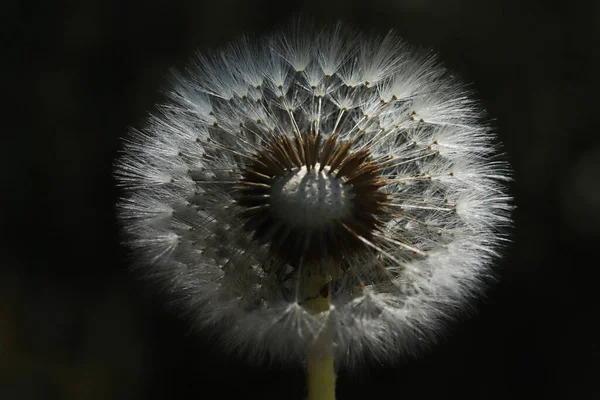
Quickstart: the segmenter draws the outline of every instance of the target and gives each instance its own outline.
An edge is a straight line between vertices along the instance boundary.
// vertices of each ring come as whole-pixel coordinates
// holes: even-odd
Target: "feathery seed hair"
[[[501,241],[511,208],[504,184],[510,171],[498,158],[491,131],[481,122],[482,113],[468,91],[430,55],[414,51],[392,32],[384,37],[361,35],[340,25],[325,30],[295,28],[257,40],[246,37],[217,52],[196,57],[186,72],[175,76],[168,103],[161,105],[142,130],[132,130],[126,141],[124,154],[117,162],[117,175],[127,194],[119,206],[120,219],[139,260],[139,270],[164,284],[201,329],[217,330],[229,349],[242,350],[255,360],[266,354],[275,359],[301,360],[307,346],[327,323],[331,326],[337,361],[351,364],[367,356],[388,359],[414,352],[434,339],[443,322],[462,309],[480,289]],[[317,273],[326,281],[319,294],[330,299],[330,312],[312,314],[302,306],[309,296],[303,281]]]

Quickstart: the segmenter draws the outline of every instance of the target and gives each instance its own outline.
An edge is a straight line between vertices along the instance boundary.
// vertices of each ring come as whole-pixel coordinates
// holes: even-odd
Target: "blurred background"
[[[338,383],[338,399],[429,398],[435,397],[489,399],[599,398],[600,329],[596,327],[598,287],[592,277],[600,265],[596,251],[600,241],[600,137],[598,129],[600,2],[568,1],[552,6],[547,2],[457,0],[201,1],[153,0],[9,1],[1,6],[3,121],[0,143],[0,225],[2,231],[0,269],[0,400],[61,400],[203,398],[303,399],[304,377],[302,369],[277,366],[252,367],[235,357],[222,355],[215,338],[191,333],[187,323],[168,311],[160,294],[150,293],[128,273],[127,249],[120,245],[114,205],[119,195],[111,175],[120,140],[130,126],[138,126],[161,98],[168,69],[183,67],[195,50],[218,48],[243,33],[267,33],[300,12],[324,23],[342,19],[357,27],[386,33],[391,27],[413,45],[434,49],[451,68],[473,85],[491,117],[515,171],[511,192],[517,205],[512,241],[498,265],[499,280],[479,303],[477,315],[459,322],[443,341],[419,360],[406,359],[393,366],[374,366],[354,375],[342,371]]]

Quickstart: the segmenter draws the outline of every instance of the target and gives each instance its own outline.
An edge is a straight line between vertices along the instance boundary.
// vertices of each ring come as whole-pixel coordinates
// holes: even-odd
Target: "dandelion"
[[[143,274],[161,282],[174,295],[199,328],[218,332],[226,348],[246,353],[251,359],[307,360],[310,398],[333,398],[333,362],[353,366],[365,358],[388,360],[416,352],[436,339],[446,322],[467,306],[481,288],[509,220],[510,203],[506,193],[507,166],[498,159],[494,139],[469,91],[430,54],[413,50],[392,32],[384,37],[361,35],[340,25],[322,31],[300,25],[257,41],[246,37],[215,53],[198,55],[185,73],[175,75],[169,98],[148,121],[144,129],[132,131],[126,140],[123,156],[117,162],[118,179],[128,193],[120,204],[120,217]]]

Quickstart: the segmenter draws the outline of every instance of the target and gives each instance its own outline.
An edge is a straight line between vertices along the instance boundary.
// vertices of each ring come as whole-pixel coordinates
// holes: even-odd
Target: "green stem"
[[[327,322],[321,331],[320,331],[309,346],[307,353],[307,374],[308,400],[335,400],[335,374],[333,348],[332,333],[328,323]],[[330,307],[328,285],[331,281],[331,276],[324,277],[320,274],[313,274],[306,279],[304,287],[305,298],[309,299],[303,305],[306,310],[314,314],[323,313],[328,313]]]

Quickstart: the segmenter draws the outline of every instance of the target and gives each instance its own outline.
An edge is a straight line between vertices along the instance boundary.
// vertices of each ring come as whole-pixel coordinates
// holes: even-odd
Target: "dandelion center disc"
[[[305,139],[297,133],[293,139],[284,135],[274,138],[243,167],[243,176],[238,203],[244,209],[239,215],[245,222],[244,228],[253,233],[253,239],[269,245],[270,251],[284,261],[294,266],[299,266],[302,260],[317,263],[330,259],[341,261],[342,257],[364,250],[364,240],[372,240],[374,232],[382,226],[381,217],[387,215],[387,194],[380,189],[386,184],[380,176],[380,164],[371,160],[368,148],[352,152],[353,142],[340,142],[336,134],[329,135],[323,142],[321,135],[310,133]]]
[[[302,229],[324,229],[331,224],[351,216],[352,206],[351,202],[354,195],[343,179],[337,179],[328,173],[329,167],[319,170],[320,165],[316,164],[315,168],[309,170],[305,165],[297,171],[275,181],[271,194],[271,205],[272,211],[277,218],[292,226]]]

